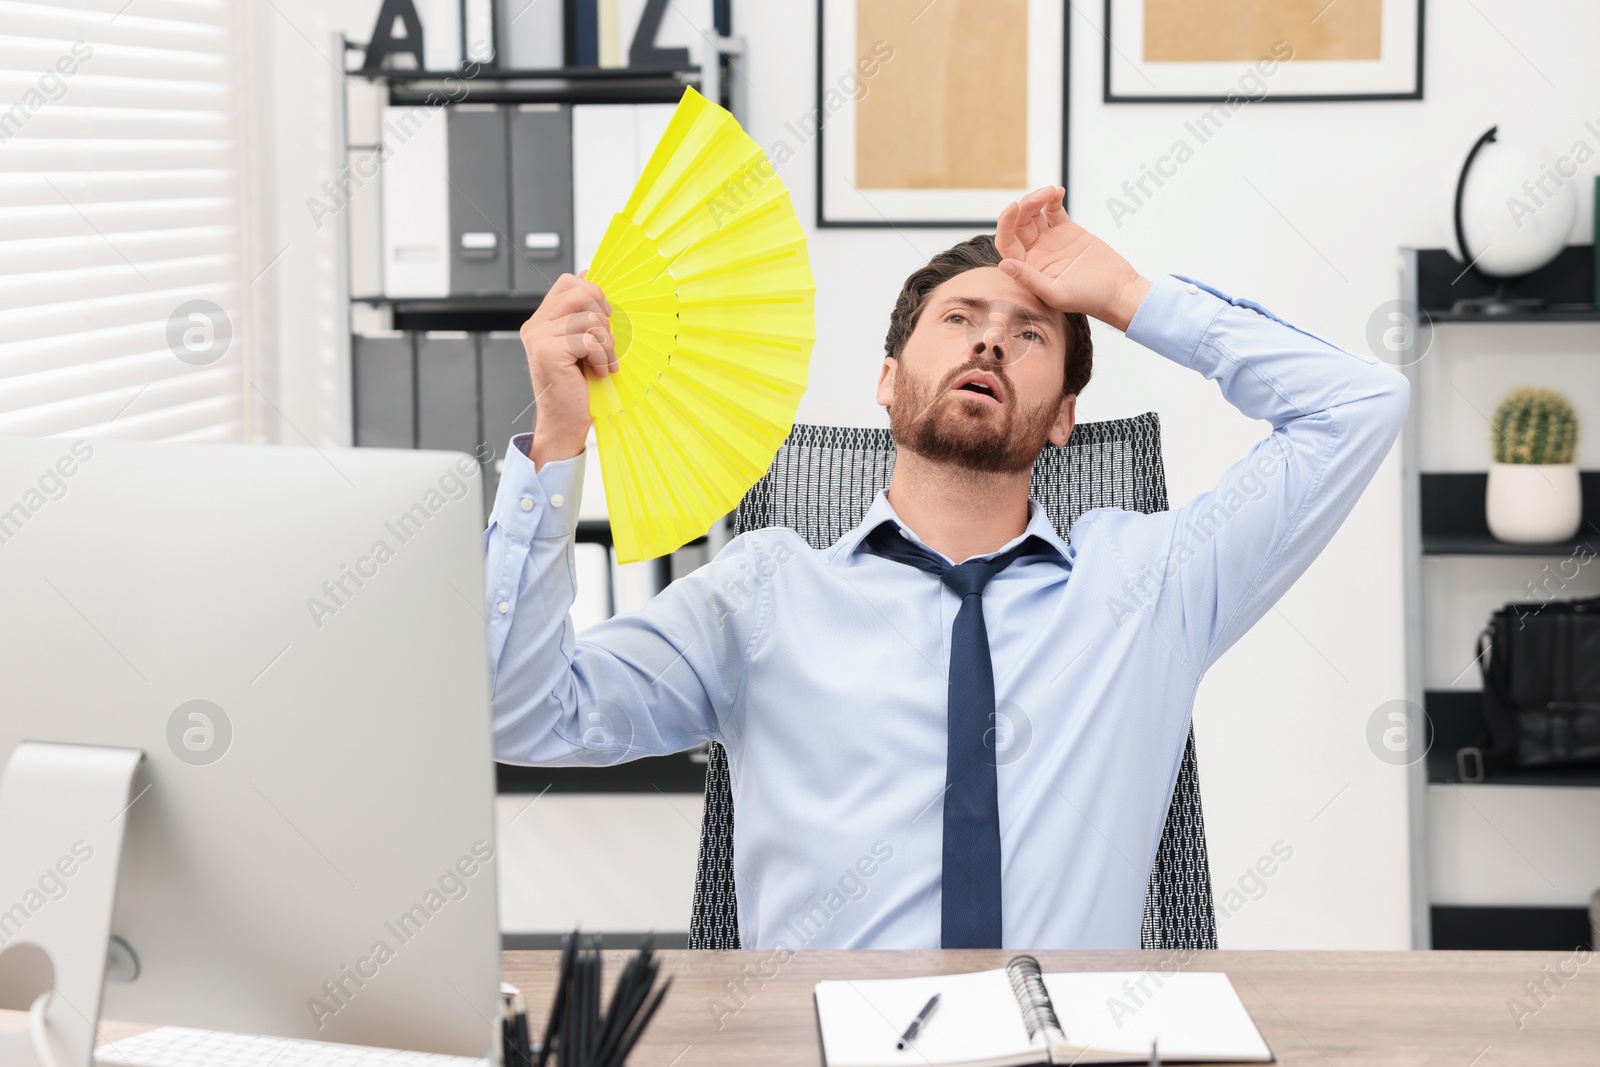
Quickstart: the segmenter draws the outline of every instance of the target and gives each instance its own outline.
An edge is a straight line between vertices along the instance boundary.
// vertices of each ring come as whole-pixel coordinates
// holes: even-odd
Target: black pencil
[[[595,1047],[599,1036],[599,1024],[601,1016],[602,976],[603,959],[597,940],[594,951],[591,975],[590,1004],[588,1040],[585,1050],[585,1063],[587,1067],[593,1063]]]
[[[572,1067],[588,1067],[588,1033],[590,1009],[589,997],[590,993],[590,977],[593,959],[587,946],[581,952],[576,986],[578,994],[577,1004],[578,1008],[574,1035]],[[569,1067],[564,1062],[562,1067]]]
[[[620,1044],[639,1007],[648,996],[653,987],[659,964],[649,960],[651,939],[646,937],[639,952],[630,960],[623,977],[619,980],[618,987],[613,993],[605,1030],[605,1039],[597,1051],[595,1064],[607,1064]]]
[[[601,973],[602,960],[597,937],[591,944],[585,1020],[584,1021],[585,1030],[582,1060],[584,1067],[592,1067],[595,1042],[598,1036],[600,1007]]]
[[[581,1015],[583,998],[581,975],[584,968],[584,959],[581,954],[573,958],[573,982],[570,989],[566,990],[566,1016],[562,1023],[562,1044],[558,1050],[558,1059],[561,1067],[578,1067],[578,1020]]]
[[[515,1038],[518,1045],[519,1051],[517,1067],[531,1067],[532,1059],[531,1036],[526,1011],[514,1017]]]
[[[672,983],[673,979],[670,975],[661,988],[651,1000],[648,1007],[641,1014],[636,1024],[631,1027],[617,1049],[606,1063],[596,1067],[621,1067],[625,1062],[627,1056],[664,998]]]
[[[564,938],[562,957],[559,965],[556,989],[550,1013],[547,1022],[537,1062],[537,1067],[545,1067],[552,1048],[565,1007],[568,987],[570,983],[577,931]]]
[[[622,1067],[629,1053],[644,1031],[666,994],[672,983],[670,976],[629,1029],[623,1040],[605,1067]]]
[[[590,1013],[590,975],[593,965],[592,946],[592,935],[586,935],[579,956],[580,965],[577,973],[578,1009],[574,1046],[573,1067],[587,1067],[588,1032]]]
[[[627,983],[620,982],[613,996],[612,1016],[618,1019],[619,1025],[616,1029],[617,1037],[631,1019],[638,1002],[653,984],[654,974],[651,958],[652,937],[648,934],[641,942],[640,950],[630,959],[626,973]]]
[[[636,955],[628,960],[620,974],[605,1015],[596,1049],[596,1062],[604,1062],[621,1034],[621,1025],[626,1019],[626,1007],[632,1000],[639,973],[640,956]]]

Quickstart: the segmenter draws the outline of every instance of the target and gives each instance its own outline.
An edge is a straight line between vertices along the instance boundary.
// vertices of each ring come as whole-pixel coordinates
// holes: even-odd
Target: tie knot
[[[984,560],[970,560],[958,565],[951,565],[920,544],[914,544],[899,535],[894,524],[886,520],[867,535],[865,543],[867,549],[879,555],[936,575],[963,600],[970,595],[981,594],[991,579],[1021,556],[1047,554],[1054,551],[1037,536],[1031,536],[1001,555]]]
[[[981,595],[991,579],[1009,562],[1008,555],[985,560],[968,561],[948,569],[941,576],[944,583],[963,599],[972,595]]]
[[[969,560],[946,570],[941,576],[946,585],[964,599],[973,594],[981,595],[991,579],[1021,557],[1051,553],[1051,549],[1038,537],[1030,535],[1020,543],[1001,555],[982,560]]]

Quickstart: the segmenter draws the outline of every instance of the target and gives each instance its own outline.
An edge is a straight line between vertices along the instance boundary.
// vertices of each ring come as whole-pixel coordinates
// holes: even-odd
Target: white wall
[[[497,880],[500,926],[504,932],[558,934],[580,927],[594,932],[684,931],[691,911],[703,804],[700,796],[652,794],[583,795],[579,794],[507,795],[497,798]]]
[[[1472,141],[1489,125],[1565,150],[1600,113],[1600,66],[1592,62],[1600,9],[1580,0],[1534,4],[1476,0],[1428,6],[1426,101],[1358,104],[1251,105],[1237,114],[1136,214],[1114,225],[1106,199],[1168,149],[1202,105],[1102,105],[1100,4],[1073,4],[1072,13],[1069,210],[1146,271],[1191,274],[1360,351],[1373,309],[1396,296],[1399,245],[1446,246],[1455,173]],[[1378,704],[1404,697],[1400,537],[1400,473],[1397,448],[1328,550],[1277,607],[1218,664],[1201,688],[1196,714],[1213,874],[1220,891],[1232,885],[1280,839],[1294,850],[1260,897],[1221,921],[1223,947],[1405,947],[1411,944],[1405,775],[1368,751],[1364,726]],[[277,117],[267,160],[277,228],[271,248],[289,247],[274,272],[281,382],[273,396],[298,431],[322,444],[345,439],[348,405],[333,352],[342,317],[334,301],[330,230],[316,231],[304,204],[329,174],[327,143],[331,95],[325,37],[336,26],[364,40],[377,0],[276,0],[258,9],[264,83]],[[965,234],[937,230],[828,231],[813,234],[819,333],[808,392],[797,415],[803,421],[886,425],[871,397],[889,308],[905,274]],[[1100,329],[1096,377],[1079,406],[1082,419],[1104,419],[1155,409],[1163,420],[1170,496],[1175,507],[1207,487],[1268,428],[1229,409],[1210,384]],[[813,4],[738,0],[734,28],[749,40],[744,80],[752,136],[767,146],[814,106],[815,12]],[[814,219],[814,145],[807,145],[780,170],[803,219]],[[1585,201],[1574,240],[1589,232],[1592,211]]]
[[[1429,834],[1428,863],[1433,903],[1447,905],[1587,908],[1600,882],[1600,832],[1600,788],[1437,784],[1428,786]]]

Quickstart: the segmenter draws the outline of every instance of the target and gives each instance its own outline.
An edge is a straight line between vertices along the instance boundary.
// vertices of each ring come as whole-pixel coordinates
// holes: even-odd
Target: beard
[[[1059,415],[1060,397],[1030,408],[1023,408],[1002,367],[970,362],[954,369],[934,384],[912,375],[902,362],[896,384],[897,397],[889,412],[891,435],[898,448],[905,448],[930,461],[974,472],[1006,474],[1029,470],[1049,438],[1049,432]],[[993,373],[1000,382],[1005,402],[998,404],[961,391],[951,392],[948,387],[967,372],[982,369]]]

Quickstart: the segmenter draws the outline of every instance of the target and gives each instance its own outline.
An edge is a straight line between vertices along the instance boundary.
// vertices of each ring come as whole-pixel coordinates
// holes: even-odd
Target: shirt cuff
[[[1227,295],[1190,279],[1173,275],[1165,275],[1155,279],[1128,326],[1125,336],[1147,348],[1187,367],[1215,318],[1234,301]]]
[[[532,434],[522,434],[513,438],[507,451],[491,519],[510,535],[526,540],[571,537],[578,526],[587,450],[567,459],[547,462],[539,471],[527,453]]]

